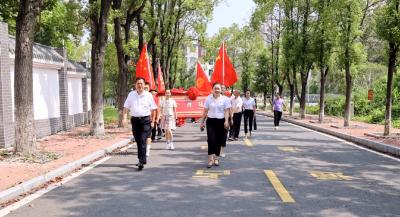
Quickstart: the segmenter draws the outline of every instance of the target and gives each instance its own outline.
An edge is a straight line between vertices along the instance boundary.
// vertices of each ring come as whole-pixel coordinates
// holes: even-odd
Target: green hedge
[[[385,115],[386,93],[386,77],[382,77],[382,78],[374,82],[372,89],[374,90],[374,97],[372,101],[368,101],[367,90],[357,90],[353,92],[354,112],[355,120],[363,121],[369,123],[380,124],[384,124]],[[325,114],[333,116],[344,117],[345,96],[334,97],[328,95],[325,101]],[[400,128],[400,73],[394,78],[393,93],[392,120],[393,127]],[[315,106],[307,106],[306,110],[307,114],[319,114],[319,106],[317,105]],[[295,112],[299,111],[299,107],[295,108]]]

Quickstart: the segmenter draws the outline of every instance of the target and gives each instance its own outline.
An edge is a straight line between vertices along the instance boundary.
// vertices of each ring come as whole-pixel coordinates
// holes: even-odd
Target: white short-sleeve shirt
[[[208,118],[212,118],[223,119],[224,117],[224,113],[225,109],[227,109],[231,108],[231,103],[229,98],[225,96],[220,95],[217,99],[213,97],[213,95],[212,94],[207,97],[205,102],[204,104],[204,108],[208,109],[208,113],[207,116]]]
[[[241,97],[240,96],[236,98],[235,97],[231,98],[231,102],[233,111],[233,113],[238,113],[242,111],[243,101]]]
[[[167,100],[162,100],[159,105],[159,106],[161,109],[161,114],[164,116],[170,115],[174,115],[173,111],[174,110],[172,109],[177,107],[176,101],[172,99],[167,99],[169,100],[165,99]]]
[[[249,99],[245,98],[243,100],[243,106],[244,110],[253,110],[255,105],[255,101],[253,97],[252,99],[251,96]]]
[[[130,115],[136,117],[141,117],[148,116],[151,114],[151,110],[157,109],[157,106],[151,93],[147,91],[143,91],[142,94],[139,95],[136,90],[130,92],[124,104],[124,107],[130,110]]]

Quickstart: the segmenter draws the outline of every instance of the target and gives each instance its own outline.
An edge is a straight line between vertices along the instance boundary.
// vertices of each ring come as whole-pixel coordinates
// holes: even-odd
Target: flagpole
[[[149,58],[147,50],[147,43],[146,46],[146,55],[147,59],[146,57],[147,61],[148,71],[150,78],[151,79],[154,81],[153,76],[151,72],[150,67]],[[149,84],[151,81],[150,79],[150,81]]]
[[[224,68],[224,64],[225,66],[224,62],[225,50],[224,44],[224,40],[223,42],[223,48],[222,63],[222,84],[225,85],[224,80],[225,73]]]

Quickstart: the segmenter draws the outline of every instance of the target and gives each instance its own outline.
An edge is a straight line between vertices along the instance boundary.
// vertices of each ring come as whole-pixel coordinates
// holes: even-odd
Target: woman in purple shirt
[[[276,93],[275,98],[272,103],[274,114],[274,123],[275,129],[276,131],[279,127],[279,123],[281,119],[283,110],[284,105],[285,107],[284,100],[279,96],[281,95],[277,94]]]

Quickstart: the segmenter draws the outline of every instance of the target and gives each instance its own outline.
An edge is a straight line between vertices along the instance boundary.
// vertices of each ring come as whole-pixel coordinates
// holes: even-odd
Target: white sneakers
[[[147,145],[146,154],[147,157],[151,156],[150,155],[151,145]]]
[[[167,142],[166,149],[169,150],[174,150],[174,147],[173,142]]]
[[[280,128],[277,126],[275,126],[275,130],[278,130]]]

